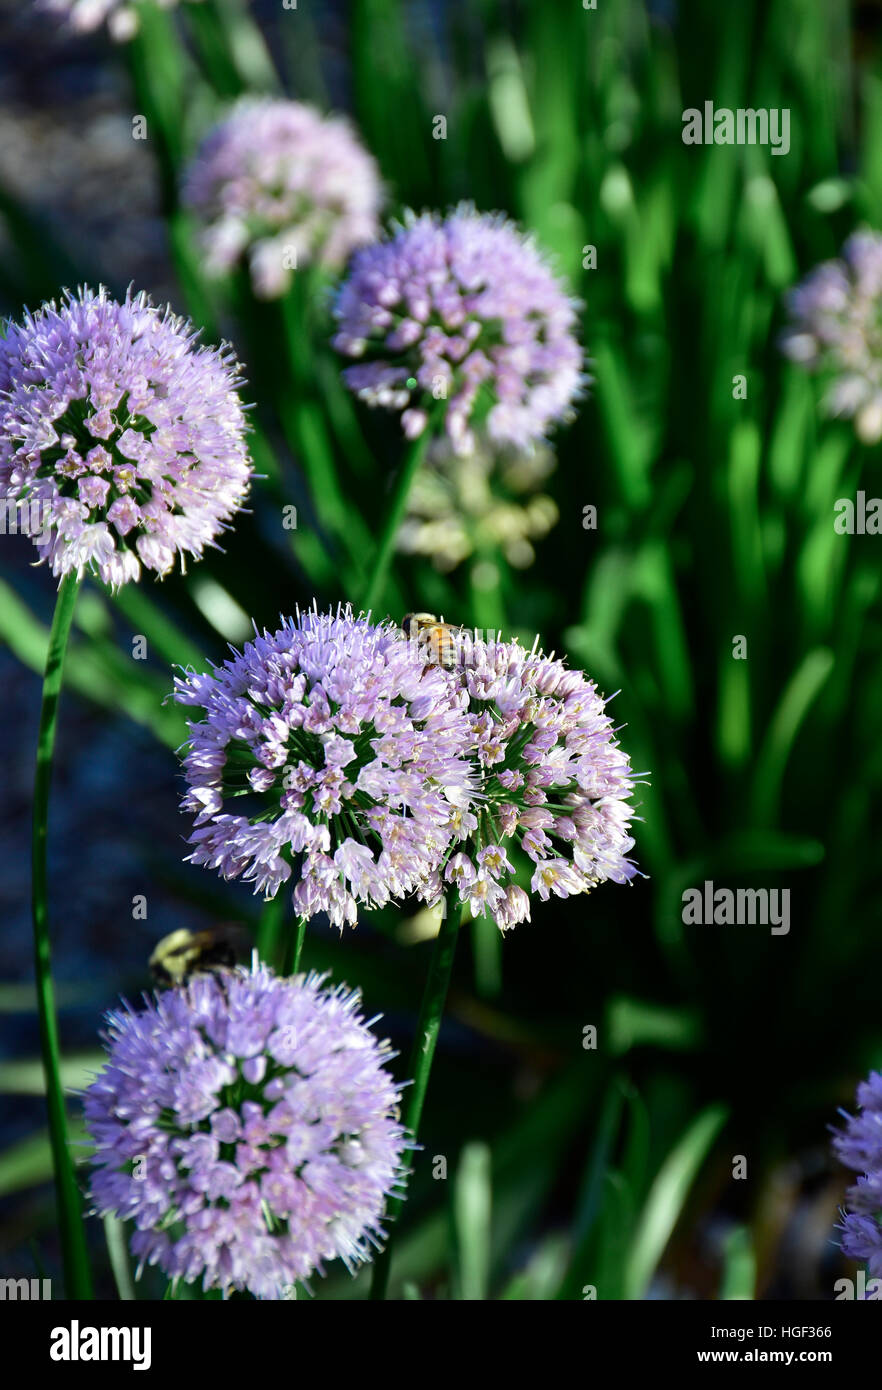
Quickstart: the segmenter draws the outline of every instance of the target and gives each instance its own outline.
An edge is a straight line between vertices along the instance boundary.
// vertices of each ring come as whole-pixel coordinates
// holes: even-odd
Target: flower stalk
[[[299,916],[295,931],[289,934],[285,947],[282,973],[287,976],[295,975],[299,968],[306,928],[308,923],[308,918],[304,916]]]
[[[66,1109],[60,1070],[60,1043],[52,975],[49,927],[47,858],[48,808],[54,747],[65,654],[80,582],[74,571],[69,571],[62,581],[57,598],[48,647],[39,724],[34,791],[32,851],[32,910],[35,970],[40,1038],[46,1089],[49,1129],[66,1288],[69,1299],[90,1299],[92,1292],[80,1194],[69,1146]]]

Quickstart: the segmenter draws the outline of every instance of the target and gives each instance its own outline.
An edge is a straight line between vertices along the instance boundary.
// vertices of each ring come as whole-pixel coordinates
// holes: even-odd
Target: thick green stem
[[[411,1139],[415,1142],[417,1138],[433,1060],[450,982],[461,916],[457,890],[451,887],[446,894],[444,915],[434,945],[408,1068],[412,1083],[407,1092],[404,1123]],[[393,1229],[384,1249],[375,1262],[370,1295],[372,1300],[385,1300],[391,1262]],[[391,1198],[385,1215],[391,1223],[397,1219],[403,1205],[403,1198]],[[413,1163],[409,1154],[404,1163],[405,1175]]]
[[[407,503],[414,480],[424,458],[431,435],[431,429],[428,425],[416,440],[411,442],[398,476],[391,504],[381,536],[372,569],[371,578],[364,596],[362,607],[367,611],[378,607],[382,602],[386,579],[397,535],[406,511]]]
[[[51,969],[48,903],[47,841],[48,807],[53,755],[64,658],[79,586],[77,575],[69,571],[60,585],[49,639],[39,725],[34,789],[32,855],[32,912],[39,1025],[46,1089],[48,1116],[67,1298],[90,1299],[92,1292],[81,1201],[68,1141],[66,1108],[61,1078],[58,1025]]]

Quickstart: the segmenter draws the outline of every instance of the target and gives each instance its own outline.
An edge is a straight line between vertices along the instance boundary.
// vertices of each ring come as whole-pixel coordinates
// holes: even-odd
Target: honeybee
[[[243,954],[250,943],[249,933],[243,928],[232,923],[222,923],[215,927],[196,932],[185,929],[179,929],[167,935],[158,943],[149,960],[150,970],[157,982],[166,985],[184,985],[193,975],[209,973],[222,968],[235,966],[239,957]]]
[[[420,612],[404,615],[401,626],[407,639],[416,643],[418,650],[423,656],[427,667],[440,667],[448,671],[454,670],[458,663],[460,640],[464,631],[462,627],[449,624],[429,613]]]

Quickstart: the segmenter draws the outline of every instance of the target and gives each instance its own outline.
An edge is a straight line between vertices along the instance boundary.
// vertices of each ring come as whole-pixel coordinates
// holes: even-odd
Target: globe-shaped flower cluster
[[[384,1066],[391,1054],[368,1029],[359,1012],[359,996],[343,987],[328,989],[316,975],[281,979],[262,967],[195,978],[185,987],[166,991],[137,1012],[127,1007],[109,1016],[107,1065],[84,1095],[86,1122],[96,1146],[90,1194],[96,1209],[135,1223],[130,1247],[140,1266],[157,1264],[170,1278],[225,1291],[246,1290],[263,1300],[287,1297],[293,1285],[338,1257],[351,1269],[366,1259],[382,1237],[381,1222],[387,1197],[396,1186],[407,1141],[396,1117],[400,1090]]]
[[[627,856],[634,844],[630,829],[635,776],[596,686],[580,672],[515,642],[467,641],[462,654],[462,678],[467,692],[472,748],[480,774],[478,799],[457,817],[457,834],[468,843],[449,857],[441,875],[445,883],[457,885],[459,896],[475,916],[488,912],[503,931],[530,916],[530,896],[513,881],[516,866],[511,857],[516,847],[532,861],[531,892],[544,901],[553,895],[564,898],[588,891],[605,879],[624,884],[639,872]]]
[[[4,327],[0,343],[0,493],[9,508],[19,508],[21,522],[56,575],[91,570],[112,587],[139,578],[143,567],[164,576],[178,557],[201,556],[245,500],[251,476],[237,366],[230,350],[200,346],[191,324],[168,311],[160,311],[141,293],[116,303],[102,287],[97,293],[84,289]]]
[[[824,405],[829,414],[854,418],[857,435],[866,443],[876,443],[882,436],[882,235],[864,230],[851,236],[843,248],[841,258],[819,264],[787,297],[792,321],[781,338],[784,352],[794,361],[825,376],[827,383]]]
[[[872,1277],[882,1278],[882,1135],[882,1072],[872,1072],[867,1080],[858,1085],[857,1096],[860,1113],[854,1116],[845,1115],[846,1128],[834,1136],[834,1148],[840,1160],[859,1174],[857,1182],[848,1189],[847,1199],[849,1208],[842,1220],[842,1248],[849,1257],[867,1264]]]
[[[376,236],[382,189],[377,166],[344,118],[326,117],[308,105],[283,99],[243,98],[205,138],[186,174],[182,198],[197,218],[209,273],[222,274],[247,257],[255,293],[267,300],[282,295],[289,286],[293,270],[313,262],[336,270],[347,260],[353,249]]]
[[[575,336],[577,308],[530,239],[502,216],[481,214],[464,204],[445,217],[432,213],[408,216],[389,238],[358,251],[334,306],[339,328],[333,343],[343,355],[364,360],[343,370],[347,385],[369,404],[399,411],[406,436],[416,438],[427,428],[431,414],[443,413],[445,431],[455,446],[465,451],[475,446],[474,429],[484,430],[492,442],[526,448],[546,435],[554,423],[567,418],[582,378],[582,353]]]
[[[218,869],[227,878],[243,876],[261,892],[272,897],[297,865],[294,907],[305,918],[324,911],[337,927],[356,922],[358,906],[376,907],[409,894],[435,872],[450,841],[456,808],[468,802],[473,772],[468,753],[469,732],[456,689],[444,670],[425,668],[392,624],[377,625],[345,608],[329,614],[299,613],[276,632],[260,635],[224,665],[207,674],[187,674],[176,682],[175,699],[203,711],[204,718],[190,722],[191,741],[183,763],[189,789],[182,806],[195,814],[192,861]]]

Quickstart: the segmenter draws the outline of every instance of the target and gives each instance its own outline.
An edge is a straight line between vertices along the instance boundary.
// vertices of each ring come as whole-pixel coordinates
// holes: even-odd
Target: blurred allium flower
[[[418,437],[426,427],[434,400],[445,400],[445,430],[457,449],[473,448],[473,425],[484,427],[492,442],[525,448],[544,436],[555,422],[569,417],[572,400],[582,382],[582,353],[575,337],[577,309],[533,242],[502,216],[481,214],[465,204],[443,218],[436,214],[408,215],[390,238],[357,252],[334,309],[340,327],[333,343],[343,355],[369,360],[343,370],[348,386],[370,404],[402,411],[402,425],[408,438]]]
[[[825,374],[829,381],[824,400],[825,409],[832,415],[854,417],[857,434],[865,444],[877,442],[882,436],[882,235],[866,231],[853,234],[843,246],[842,258],[820,264],[788,295],[787,302],[793,321],[782,338],[782,350],[794,361]]]
[[[483,446],[465,455],[454,452],[443,438],[432,442],[427,462],[418,472],[408,500],[408,514],[397,537],[400,551],[430,557],[437,569],[449,572],[472,554],[499,546],[512,566],[525,569],[536,557],[531,542],[546,535],[559,518],[555,501],[535,489],[553,470],[557,462],[551,449],[541,444],[528,452],[495,452]]]
[[[455,807],[467,804],[473,776],[468,754],[469,728],[454,684],[441,669],[426,669],[395,627],[374,625],[347,607],[334,614],[300,613],[273,634],[266,632],[210,674],[187,674],[176,681],[175,699],[204,711],[204,720],[190,723],[191,741],[184,762],[189,789],[182,806],[196,815],[192,861],[218,869],[225,878],[243,876],[269,898],[292,874],[291,857],[299,857],[293,899],[297,913],[306,918],[325,911],[334,925],[355,924],[359,903],[372,908],[412,892],[434,873],[451,838]]]
[[[281,296],[288,288],[293,267],[313,261],[333,269],[343,265],[354,248],[376,237],[382,192],[377,165],[360,143],[346,119],[325,117],[309,106],[288,100],[245,98],[207,135],[186,174],[182,197],[202,224],[202,241],[210,273],[226,273],[247,253],[255,293],[266,299]]]
[[[230,350],[199,346],[191,323],[154,307],[143,294],[116,303],[102,288],[97,293],[84,289],[4,327],[0,343],[0,497],[20,508],[23,524],[56,576],[91,569],[113,587],[139,578],[142,566],[163,575],[171,569],[177,555],[199,557],[245,500],[251,476],[237,366]]]
[[[543,902],[553,895],[564,897],[586,892],[607,878],[623,884],[639,872],[627,856],[634,843],[629,831],[635,778],[598,690],[582,673],[513,641],[488,643],[476,638],[463,653],[462,676],[469,698],[474,749],[481,772],[481,799],[457,816],[457,834],[469,843],[447,860],[441,878],[458,886],[460,900],[469,904],[473,917],[488,911],[502,930],[530,917],[530,896],[512,881],[515,867],[508,852],[518,846],[535,864],[530,886]]]
[[[396,1184],[406,1141],[395,1116],[400,1090],[384,1067],[391,1054],[370,1032],[359,1011],[359,996],[344,987],[326,989],[317,975],[280,979],[263,967],[194,978],[186,987],[167,990],[138,1013],[127,1007],[108,1016],[108,1065],[84,1094],[85,1117],[96,1147],[90,1194],[97,1210],[135,1222],[130,1248],[141,1266],[157,1264],[173,1279],[202,1282],[204,1288],[251,1291],[257,1298],[280,1299],[295,1281],[306,1279],[326,1261],[340,1257],[352,1270],[380,1241],[385,1200]]]
[[[882,1279],[882,1072],[872,1072],[868,1079],[858,1085],[857,1096],[860,1112],[857,1116],[844,1115],[846,1125],[844,1130],[835,1134],[833,1145],[840,1161],[860,1174],[856,1183],[849,1188],[847,1198],[850,1209],[844,1216],[842,1224],[842,1249],[848,1257],[867,1263],[871,1276]]]
[[[73,31],[81,33],[95,30],[106,22],[111,36],[115,41],[126,41],[132,38],[139,28],[138,6],[128,0],[38,0],[40,8],[55,14],[65,21]],[[154,0],[162,8],[170,9],[177,6],[180,0]]]

